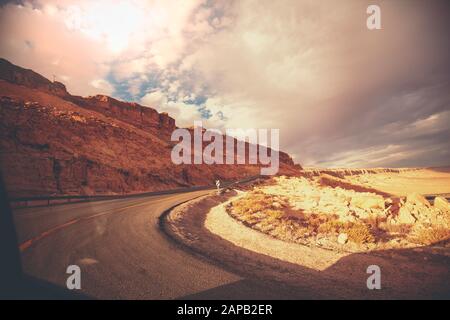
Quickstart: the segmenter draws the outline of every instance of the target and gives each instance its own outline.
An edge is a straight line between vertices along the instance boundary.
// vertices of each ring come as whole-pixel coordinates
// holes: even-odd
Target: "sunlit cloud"
[[[392,166],[441,165],[448,164],[448,128],[448,117],[450,84],[448,52],[450,46],[447,32],[450,19],[447,1],[380,1],[383,20],[383,30],[369,31],[365,23],[368,1],[349,0],[337,6],[334,1],[293,0],[277,1],[210,1],[196,0],[110,1],[38,0],[8,3],[0,8],[0,55],[15,63],[64,82],[72,93],[81,95],[108,94],[120,99],[133,100],[171,114],[180,126],[191,126],[194,120],[202,120],[206,126],[218,128],[280,128],[280,147],[291,154],[297,162],[313,166]]]

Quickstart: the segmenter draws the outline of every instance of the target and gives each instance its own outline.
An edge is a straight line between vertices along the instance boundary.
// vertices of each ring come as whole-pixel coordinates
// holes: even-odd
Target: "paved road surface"
[[[193,254],[167,237],[159,228],[159,218],[164,211],[180,203],[211,192],[206,190],[174,194],[69,204],[46,207],[18,209],[14,213],[25,272],[39,279],[43,279],[65,288],[67,276],[66,267],[73,264],[81,266],[81,292],[93,298],[132,299],[170,299],[179,298],[202,299],[268,299],[330,297],[363,297],[361,290],[367,295],[365,265],[358,273],[354,269],[369,258],[365,255],[350,255],[323,272],[318,272],[259,255],[255,258],[255,254],[221,241],[207,248],[212,251],[205,253],[210,257],[217,255],[224,257],[221,264],[215,264]],[[442,296],[442,290],[448,290],[448,268],[442,267],[448,259],[408,252],[426,268],[413,272],[401,272],[407,283],[418,284],[412,296],[431,296],[423,290],[430,285],[432,297],[435,286],[438,294]],[[399,253],[386,251],[387,258],[373,257],[375,264],[382,265],[387,280],[395,268],[412,269],[406,257],[392,260]],[[352,278],[359,286],[353,291],[346,287],[347,282],[338,284],[332,281],[336,273],[349,272]],[[378,294],[372,292],[367,298],[377,298],[382,292],[386,297],[397,296],[387,282],[385,289]],[[430,277],[428,270],[444,270],[440,276]],[[240,269],[250,269],[239,274],[228,271]],[[255,272],[269,275],[263,278],[255,276]],[[278,278],[279,282],[268,280]],[[352,292],[346,293],[346,288]]]
[[[179,298],[237,282],[242,286],[246,286],[239,276],[230,273],[184,252],[171,242],[158,228],[158,218],[167,209],[179,203],[212,191],[196,191],[187,193],[128,199],[124,199],[15,210],[14,214],[21,248],[24,269],[29,274],[64,287],[68,276],[65,272],[68,265],[75,264],[79,265],[82,271],[81,284],[83,293],[96,298],[127,298],[164,299]]]

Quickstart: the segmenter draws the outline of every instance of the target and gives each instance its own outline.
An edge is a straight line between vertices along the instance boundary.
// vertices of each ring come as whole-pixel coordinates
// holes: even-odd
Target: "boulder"
[[[272,207],[276,209],[279,209],[283,207],[280,203],[275,201],[275,202],[272,203]]]
[[[412,205],[421,206],[430,207],[430,203],[426,200],[424,196],[423,196],[418,193],[411,193],[407,195],[406,203],[408,203]]]
[[[384,209],[385,207],[385,202],[383,197],[378,195],[365,193],[361,193],[363,194],[355,194],[352,198],[350,202],[350,206],[356,207],[367,210],[370,209],[375,208]]]
[[[398,224],[414,224],[417,220],[415,216],[411,213],[411,209],[407,206],[404,206],[400,208],[399,213],[396,220]]]
[[[434,208],[435,208],[442,211],[450,211],[450,205],[448,201],[445,198],[441,197],[436,197],[434,200]]]
[[[317,207],[318,205],[317,201],[309,199],[306,199],[306,200],[302,202],[302,207],[307,210],[310,210]]]
[[[370,212],[371,211],[362,209],[356,208],[354,210],[356,214],[356,216],[360,219],[366,219],[370,217]]]
[[[344,215],[340,215],[339,217],[339,221],[344,222],[356,222],[357,220],[355,216],[354,216],[349,212],[348,214]]]
[[[346,244],[348,240],[348,235],[346,233],[342,233],[338,235],[337,242],[340,244]]]

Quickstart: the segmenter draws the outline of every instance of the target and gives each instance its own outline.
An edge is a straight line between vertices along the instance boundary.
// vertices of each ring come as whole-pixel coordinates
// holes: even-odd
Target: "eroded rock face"
[[[64,97],[69,95],[63,83],[57,82],[52,82],[47,79],[39,74],[31,70],[22,68],[15,65],[4,59],[0,58],[0,79],[11,83],[24,86],[33,89],[37,89],[57,96]]]
[[[166,113],[158,113],[155,109],[143,106],[139,104],[131,102],[125,102],[103,95],[98,95],[85,98],[83,97],[71,96],[66,99],[84,108],[99,112],[108,117],[117,118],[138,128],[146,130],[163,137],[167,139],[175,128],[175,120]]]
[[[210,185],[217,179],[224,180],[234,180],[260,174],[259,165],[173,165],[170,155],[174,143],[170,141],[170,134],[175,128],[175,120],[165,113],[159,113],[155,110],[135,103],[124,102],[102,95],[85,98],[69,95],[62,84],[51,82],[30,70],[20,68],[0,59],[0,93],[0,166],[10,197],[40,195],[129,193],[153,191],[198,185]],[[280,153],[280,173],[295,175],[298,171],[288,154]]]
[[[364,175],[368,174],[387,173],[394,173],[407,172],[416,170],[420,170],[420,168],[382,168],[360,169],[344,168],[330,169],[326,169],[319,168],[315,169],[303,169],[302,174],[307,177],[321,176],[325,175],[340,178],[345,178],[345,176]]]

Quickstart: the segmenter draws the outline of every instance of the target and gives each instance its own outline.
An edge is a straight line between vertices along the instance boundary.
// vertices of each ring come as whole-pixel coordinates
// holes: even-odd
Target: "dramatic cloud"
[[[381,8],[382,30],[368,30],[366,26],[366,7],[374,1],[347,0],[338,2],[305,0],[185,1],[67,1],[33,1],[11,2],[0,7],[0,55],[20,65],[65,82],[71,92],[84,95],[106,93],[122,99],[137,101],[173,115],[180,126],[189,126],[201,118],[206,126],[220,128],[231,127],[281,128],[281,148],[292,154],[303,165],[368,167],[379,166],[435,166],[449,164],[450,76],[449,46],[450,6],[447,1],[375,1]]]

